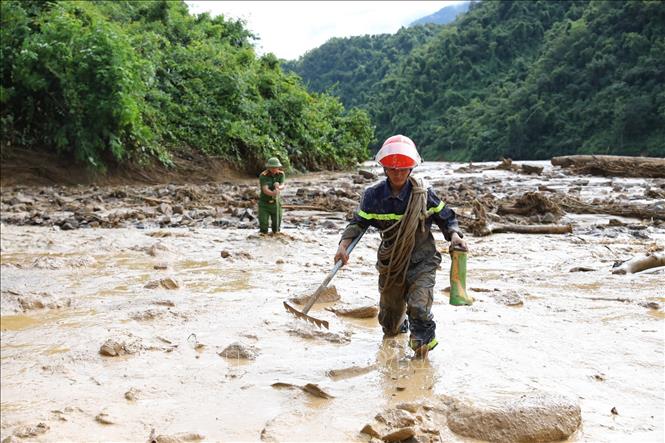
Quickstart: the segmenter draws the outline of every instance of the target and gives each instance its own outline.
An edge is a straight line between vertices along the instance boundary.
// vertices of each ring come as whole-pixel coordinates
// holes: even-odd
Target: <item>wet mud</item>
[[[282,301],[307,299],[330,271],[339,234],[362,189],[377,178],[345,173],[328,173],[287,178],[283,235],[259,236],[253,206],[257,184],[249,181],[195,186],[112,187],[15,187],[2,189],[1,256],[1,438],[28,441],[376,441],[409,437],[421,441],[477,441],[459,428],[460,420],[451,416],[456,401],[478,403],[494,398],[521,398],[530,391],[566,397],[580,411],[581,423],[569,441],[615,442],[620,441],[662,442],[665,437],[664,337],[665,273],[662,267],[624,276],[611,273],[614,264],[644,253],[662,251],[665,241],[665,226],[658,220],[622,217],[608,214],[503,215],[509,223],[571,223],[572,234],[495,234],[468,238],[467,288],[476,301],[472,306],[451,306],[448,300],[449,258],[445,257],[437,277],[433,309],[440,344],[425,361],[412,360],[406,335],[384,340],[374,313],[378,302],[375,257],[379,233],[368,232],[333,281],[339,299],[315,304],[310,314],[330,322],[330,330],[322,330],[287,313]],[[473,217],[472,198],[514,199],[541,186],[591,202],[595,198],[663,206],[664,201],[647,197],[645,189],[663,189],[660,179],[614,178],[570,175],[545,163],[532,163],[545,169],[537,174],[428,162],[416,172],[430,181],[444,201],[457,209],[464,226]],[[409,420],[392,426],[376,417],[392,414]],[[448,251],[442,234],[435,234],[440,251]]]

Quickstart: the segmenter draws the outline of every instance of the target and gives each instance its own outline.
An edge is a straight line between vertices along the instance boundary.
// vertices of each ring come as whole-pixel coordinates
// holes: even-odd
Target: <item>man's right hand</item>
[[[338,247],[338,249],[334,257],[334,263],[337,263],[338,260],[342,260],[342,264],[345,265],[348,263],[349,258],[349,254],[347,253],[347,249],[349,245],[352,241],[352,239],[347,239],[341,241]]]

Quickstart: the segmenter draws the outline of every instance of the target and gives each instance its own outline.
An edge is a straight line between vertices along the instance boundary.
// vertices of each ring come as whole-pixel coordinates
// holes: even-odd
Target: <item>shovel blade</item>
[[[294,315],[298,318],[302,319],[314,324],[319,327],[324,327],[329,330],[329,325],[328,321],[318,319],[301,312],[290,306],[287,302],[283,302],[284,306],[288,312]]]

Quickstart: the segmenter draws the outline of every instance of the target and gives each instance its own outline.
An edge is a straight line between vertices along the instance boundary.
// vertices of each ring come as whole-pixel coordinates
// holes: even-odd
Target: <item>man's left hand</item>
[[[467,244],[465,240],[461,238],[457,232],[453,232],[451,238],[451,245],[453,249],[459,249],[468,250],[468,248]]]

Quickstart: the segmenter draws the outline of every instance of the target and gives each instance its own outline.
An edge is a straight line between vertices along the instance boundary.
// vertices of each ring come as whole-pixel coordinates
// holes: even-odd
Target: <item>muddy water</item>
[[[470,307],[449,306],[446,289],[449,260],[445,258],[438,276],[433,309],[440,344],[427,361],[411,361],[404,336],[384,341],[378,321],[338,317],[317,304],[311,314],[330,322],[329,335],[287,314],[282,305],[283,300],[312,292],[328,273],[338,238],[337,229],[309,231],[286,225],[283,237],[258,237],[254,230],[206,228],[148,229],[84,229],[63,232],[56,228],[2,226],[1,438],[23,425],[48,424],[49,430],[33,439],[37,441],[145,441],[153,428],[159,434],[197,433],[212,441],[368,441],[360,431],[381,409],[398,403],[433,398],[440,394],[478,398],[538,389],[573,396],[581,404],[583,424],[571,441],[664,441],[664,332],[665,275],[662,270],[634,275],[611,275],[612,263],[665,243],[665,230],[645,224],[638,238],[628,230],[598,231],[592,227],[607,223],[609,217],[576,215],[563,220],[574,223],[575,233],[567,236],[500,234],[479,238],[469,237],[468,286],[477,303]],[[374,260],[379,234],[370,232],[355,250],[350,263],[332,280],[342,298],[336,305],[360,306],[377,302]],[[232,360],[217,354],[235,341],[257,350],[256,360]],[[97,352],[107,339],[126,342],[135,353],[105,358]],[[334,398],[317,398],[301,390],[272,387],[274,383],[315,384]],[[601,196],[609,179],[591,178],[584,192]],[[144,288],[148,282],[168,277],[178,282],[178,289]],[[638,194],[647,183],[636,179],[612,179]],[[42,300],[46,308],[25,310],[17,302],[18,297]],[[548,187],[570,186],[581,177],[568,176],[548,181]],[[515,190],[530,190],[540,182],[528,176],[515,184]],[[418,173],[435,180],[442,167],[430,163]],[[333,378],[327,371],[356,367],[356,372]],[[523,303],[511,306],[502,302],[508,293],[519,297]],[[469,441],[446,431],[441,433],[445,441]],[[591,272],[568,272],[579,265],[593,268]],[[447,249],[441,234],[436,235],[441,251]],[[490,171],[494,178],[505,179],[503,171]],[[103,413],[108,425],[95,419]]]

